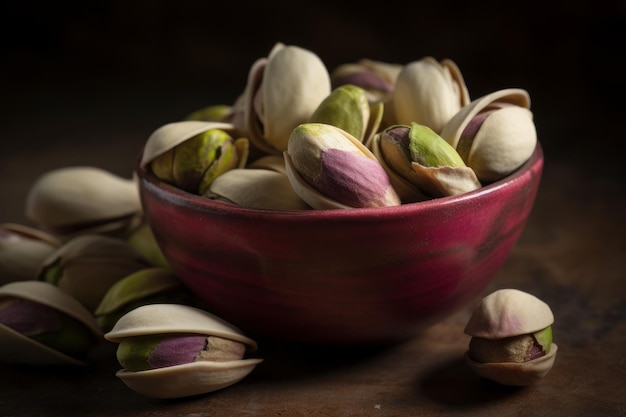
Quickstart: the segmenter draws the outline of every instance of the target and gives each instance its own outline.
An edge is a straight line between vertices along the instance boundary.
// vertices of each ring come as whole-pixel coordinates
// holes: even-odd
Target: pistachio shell
[[[330,76],[324,64],[319,57],[310,51],[299,47],[277,43],[272,49],[268,57],[257,60],[250,69],[245,92],[245,104],[244,111],[245,133],[255,147],[268,154],[280,154],[287,149],[287,145],[291,132],[297,125],[307,122],[318,106],[331,92]]]
[[[116,374],[128,387],[142,395],[153,398],[166,399],[188,397],[216,391],[232,385],[240,381],[253,371],[256,366],[264,360],[251,358],[225,362],[200,361],[168,367],[136,372],[120,369]]]
[[[159,156],[173,149],[178,145],[202,133],[212,129],[217,129],[225,131],[233,136],[237,136],[237,131],[234,125],[230,123],[190,120],[174,122],[163,125],[155,130],[149,137],[145,144],[140,163],[140,167],[145,169],[149,163]]]
[[[41,264],[56,248],[60,246],[61,242],[52,235],[40,230],[23,225],[11,223],[0,224],[0,284],[2,284],[14,281],[33,280],[37,278],[37,274]]]
[[[496,339],[533,333],[552,325],[554,321],[554,317],[549,305],[533,295],[517,289],[500,289],[484,297],[471,316],[464,330],[469,336]]]
[[[400,199],[393,188],[385,171],[371,151],[356,138],[338,127],[321,123],[307,123],[299,126],[293,130],[285,157],[288,176],[297,194],[314,208],[330,208],[324,203],[336,201],[335,208],[356,207],[374,207],[400,205]]]
[[[94,346],[102,337],[102,333],[93,316],[74,298],[54,285],[45,282],[35,281],[22,281],[5,284],[0,288],[0,298],[18,298],[41,304],[52,308],[80,322],[94,336]],[[51,348],[0,323],[0,357],[2,361],[35,365],[85,365],[86,361],[81,358],[73,357]]]
[[[134,179],[123,178],[100,168],[87,166],[74,166],[52,170],[40,176],[30,188],[26,200],[25,215],[49,233],[64,235],[71,235],[76,233],[103,232],[120,229],[135,221],[142,211],[138,188]]]
[[[285,162],[282,155],[268,155],[261,157],[250,163],[245,167],[251,169],[267,169],[285,174],[286,174]]]
[[[492,380],[502,385],[519,386],[527,386],[539,382],[553,367],[558,349],[557,345],[552,343],[550,350],[546,355],[527,362],[503,362],[481,363],[474,360],[470,357],[469,352],[465,353],[464,357],[469,366],[479,375],[487,379]]]
[[[243,359],[222,361],[207,359],[194,362],[139,371],[120,370],[116,374],[128,387],[143,395],[156,398],[178,398],[202,394],[225,388],[238,382],[250,373],[263,359]],[[127,313],[119,319],[111,331],[103,336],[108,340],[119,344],[131,337],[166,334],[171,335],[179,334],[183,335],[194,334],[213,336],[226,339],[227,345],[232,341],[244,344],[248,352],[256,351],[257,345],[255,341],[247,337],[233,325],[203,310],[186,305],[170,304],[152,304],[139,307]]]
[[[99,235],[80,235],[65,242],[62,246],[58,248],[44,261],[38,274],[38,279],[53,283],[74,297],[91,311],[95,310],[105,294],[113,284],[131,273],[150,266],[149,262],[138,252],[126,242],[120,239]]]
[[[469,102],[469,94],[460,70],[456,64],[450,59],[445,59],[440,62],[431,57],[425,57],[404,66],[397,79],[393,95],[393,105],[396,118],[395,123],[407,125],[413,122],[428,126],[436,132],[439,133],[445,124],[464,106]]]
[[[272,170],[264,169],[244,168],[246,169],[234,169],[224,173],[213,182],[208,190],[203,196],[211,199],[230,202],[243,207],[259,209],[276,210],[306,210],[311,208],[294,190],[286,174]]]
[[[537,141],[537,135],[530,106],[530,98],[528,92],[522,89],[503,89],[486,95],[475,100],[462,108],[442,129],[441,136],[449,143],[458,150],[467,165],[473,168],[481,182],[492,182],[503,178],[511,173],[528,160],[534,151]],[[477,116],[490,110],[494,110],[470,136],[464,137],[465,130]]]
[[[257,343],[243,334],[238,328],[218,317],[204,310],[186,305],[172,304],[151,304],[149,305],[141,306],[127,313],[119,319],[111,331],[105,334],[105,339],[118,343],[124,338],[141,335],[169,333],[194,333],[218,336],[243,343],[247,346],[248,352],[256,351]]]

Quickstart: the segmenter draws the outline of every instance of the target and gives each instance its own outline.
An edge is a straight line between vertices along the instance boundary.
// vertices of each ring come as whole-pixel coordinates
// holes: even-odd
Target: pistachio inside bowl
[[[317,210],[266,210],[245,208],[193,194],[164,182],[137,163],[136,169],[143,209],[166,258],[183,283],[204,302],[210,312],[232,323],[253,338],[269,338],[294,342],[334,344],[390,343],[404,340],[461,308],[478,296],[506,261],[523,230],[534,203],[543,170],[543,150],[538,142],[531,158],[513,173],[498,181],[463,194],[390,207]]]

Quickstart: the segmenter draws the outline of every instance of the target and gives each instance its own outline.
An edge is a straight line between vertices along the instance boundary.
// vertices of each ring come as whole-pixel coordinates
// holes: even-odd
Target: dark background
[[[623,153],[616,148],[624,143],[625,50],[626,2],[585,0],[508,2],[480,1],[380,2],[376,4],[330,2],[253,2],[178,0],[141,2],[115,0],[80,2],[3,2],[0,11],[0,40],[2,48],[0,119],[0,138],[2,145],[0,176],[11,176],[10,152],[29,152],[33,153],[33,177],[55,166],[90,162],[90,152],[120,152],[119,165],[105,167],[119,173],[129,173],[136,154],[129,155],[127,149],[139,149],[149,134],[162,124],[179,119],[199,107],[220,102],[231,103],[244,88],[249,68],[256,59],[267,55],[276,42],[301,46],[318,54],[330,71],[340,64],[366,58],[402,64],[428,56],[453,59],[461,69],[472,98],[506,87],[520,87],[529,91],[538,132],[550,163],[563,154],[574,155],[575,163],[592,175],[604,175],[608,181],[623,181]],[[44,157],[60,140],[72,144],[64,158],[53,161]],[[121,141],[129,145],[124,149],[115,144]]]

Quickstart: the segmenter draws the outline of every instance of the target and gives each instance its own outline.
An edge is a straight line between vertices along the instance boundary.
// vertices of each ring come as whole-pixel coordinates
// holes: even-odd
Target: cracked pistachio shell
[[[370,104],[368,100],[364,89],[355,85],[347,84],[335,88],[320,104],[311,117],[310,122],[317,123],[324,123],[339,127],[349,133],[362,142],[368,141],[372,131],[377,131],[378,125],[370,127]]]
[[[0,224],[0,285],[10,282],[36,279],[41,264],[61,243],[56,237],[44,231],[23,225],[11,223]]]
[[[381,160],[402,200],[406,202],[422,201],[426,195],[431,198],[455,195],[479,189],[481,185],[472,170],[467,167],[454,148],[427,126],[412,123],[411,125],[393,125],[378,134],[375,142],[372,147],[374,154]]]
[[[305,123],[293,130],[285,157],[288,177],[296,193],[312,207],[318,209],[397,206],[401,204],[400,199],[390,182],[387,174],[376,158],[366,146],[353,136],[338,127],[321,123]]]
[[[294,190],[286,174],[275,170],[256,168],[246,168],[244,169],[234,169],[225,173],[216,179],[203,196],[210,199],[232,203],[242,207],[272,210],[306,210],[311,208]]]
[[[183,121],[168,124],[160,127],[148,138],[140,165],[144,168],[149,165],[151,170],[157,177],[186,191],[197,194],[202,194],[216,177],[232,168],[244,166],[248,155],[248,140],[244,138],[237,138],[233,136],[236,132],[233,125],[219,122]]]
[[[257,60],[250,69],[245,90],[244,117],[244,131],[253,146],[268,154],[280,154],[287,149],[287,145],[291,132],[297,125],[307,122],[320,104],[331,92],[330,76],[324,64],[318,56],[309,50],[295,46],[278,43],[272,48],[268,57]]]
[[[550,371],[554,364],[558,346],[552,342],[551,327],[554,321],[553,313],[547,304],[531,294],[515,289],[503,289],[494,292],[485,297],[473,313],[466,326],[465,333],[471,336],[470,348],[465,355],[466,362],[478,375],[504,385],[524,386],[538,382]],[[519,349],[525,336],[529,336],[529,343],[539,343],[545,351],[544,355],[525,361],[514,359],[507,359],[508,355],[516,355],[515,351],[496,354],[505,358],[487,362],[479,358],[483,354],[472,350],[484,348],[496,349],[500,346],[504,349]],[[495,352],[485,352],[486,357],[493,357]],[[488,341],[501,341],[498,346]],[[477,338],[480,345],[472,345]]]
[[[153,304],[139,307],[127,313],[119,319],[112,330],[105,335],[106,340],[126,345],[124,351],[128,350],[136,338],[139,343],[145,343],[145,337],[163,335],[175,336],[179,334],[183,337],[190,334],[205,335],[209,338],[217,337],[229,342],[243,343],[247,352],[254,352],[257,348],[256,342],[246,336],[238,329],[229,323],[203,310],[186,305],[166,304]],[[177,398],[203,394],[225,388],[238,382],[247,376],[263,359],[245,358],[224,361],[208,360],[201,360],[153,369],[133,371],[121,368],[116,374],[128,387],[143,395],[156,398]],[[118,358],[121,352],[118,346]],[[140,345],[136,349],[143,349]]]
[[[120,239],[101,235],[80,235],[67,241],[53,252],[43,263],[38,274],[38,280],[53,283],[79,301],[90,311],[94,311],[106,293],[113,284],[131,273],[150,266],[149,262],[137,251],[125,241]]]
[[[285,162],[282,155],[265,155],[248,164],[245,168],[254,169],[266,169],[286,174]]]
[[[486,183],[496,181],[505,177],[514,171],[530,158],[536,146],[537,140],[537,135],[532,113],[530,109],[530,98],[528,92],[522,89],[504,89],[486,95],[475,100],[462,108],[442,129],[441,136],[455,147],[464,160],[476,173],[481,182]]]
[[[114,283],[105,294],[94,312],[97,322],[104,331],[110,330],[118,319],[124,314],[138,306],[159,303],[181,303],[190,302],[192,298],[190,293],[183,287],[180,281],[171,270],[159,267],[150,267],[134,272]]]
[[[407,125],[413,122],[427,126],[439,133],[445,124],[465,105],[469,102],[469,94],[461,72],[457,65],[451,59],[445,59],[440,62],[431,57],[426,57],[419,60],[406,64],[398,76],[393,95],[393,105],[396,118],[395,124],[402,124]]]
[[[38,281],[19,281],[0,286],[0,317],[3,317],[2,309],[12,307],[3,304],[16,299],[25,300],[32,307],[39,306],[30,318],[26,315],[27,310],[21,311],[19,323],[13,323],[14,326],[19,326],[21,331],[16,330],[0,320],[0,357],[3,362],[37,365],[85,365],[87,352],[102,340],[102,333],[91,313],[84,308],[76,299],[54,285]],[[65,326],[59,334],[52,328],[46,329],[46,322],[57,318]],[[45,317],[37,316],[44,313]],[[60,313],[55,316],[54,311]],[[46,334],[45,329],[51,333]]]
[[[142,212],[138,188],[134,179],[127,179],[97,167],[85,166],[72,166],[52,170],[40,176],[30,188],[26,197],[25,212],[26,216],[44,230],[56,235],[71,236],[81,233],[112,233],[116,231],[123,231],[136,224]]]

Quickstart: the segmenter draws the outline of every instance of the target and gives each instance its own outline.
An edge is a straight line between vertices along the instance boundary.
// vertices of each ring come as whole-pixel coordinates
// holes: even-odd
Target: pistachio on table
[[[116,282],[110,287],[93,313],[100,327],[106,332],[111,330],[118,319],[129,311],[143,305],[162,303],[193,304],[194,298],[191,292],[187,289],[170,269],[159,267],[148,267],[132,273]]]
[[[298,195],[312,207],[318,209],[395,206],[401,204],[400,199],[391,184],[386,172],[368,148],[352,135],[338,127],[322,123],[305,123],[295,128],[291,135],[285,157],[287,172],[291,184]]]
[[[38,281],[20,281],[6,284],[0,287],[0,359],[4,362],[34,365],[86,365],[89,352],[102,340],[102,333],[91,313],[76,300],[64,291],[49,283]]]
[[[465,328],[465,333],[472,336],[465,358],[470,367],[481,376],[504,385],[524,386],[538,382],[550,371],[554,363],[558,347],[552,340],[552,325],[554,321],[553,313],[547,304],[533,295],[516,289],[501,289],[490,294],[483,299],[470,318]]]
[[[61,242],[54,236],[44,231],[24,225],[12,223],[0,224],[0,285],[13,281],[32,280],[36,279],[40,266],[49,255],[61,245]]]
[[[157,398],[179,398],[207,393],[225,388],[238,382],[247,376],[263,360],[256,358],[245,358],[245,354],[253,352],[258,348],[256,342],[246,336],[238,329],[229,323],[201,309],[186,305],[170,304],[150,304],[131,310],[119,319],[111,331],[104,335],[107,340],[118,344],[117,357],[122,368],[116,374],[128,387],[145,396]]]
[[[154,235],[152,228],[148,222],[144,220],[142,223],[135,228],[129,231],[128,235],[125,238],[126,242],[138,252],[151,264],[158,267],[166,268],[170,268],[169,262],[165,256]]]
[[[104,295],[113,284],[131,273],[150,266],[149,262],[137,251],[124,240],[108,236],[87,234],[75,237],[67,241],[53,252],[42,264],[38,274],[38,280],[54,284],[81,302],[91,313],[96,309]]]
[[[88,166],[74,166],[55,169],[40,176],[28,191],[25,210],[26,217],[43,230],[63,239],[87,233],[96,233],[122,235],[130,228],[134,227],[142,219],[142,210],[137,183],[133,180],[121,177],[100,168]]]

